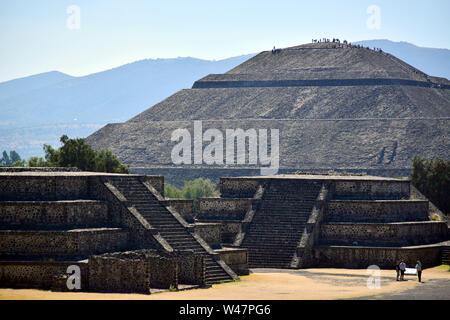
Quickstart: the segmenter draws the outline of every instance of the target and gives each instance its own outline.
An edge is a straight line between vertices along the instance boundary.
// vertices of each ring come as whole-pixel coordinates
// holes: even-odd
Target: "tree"
[[[11,163],[15,163],[17,161],[21,160],[21,158],[18,153],[14,150],[11,150],[10,152],[10,156],[9,156]]]
[[[411,174],[411,183],[443,212],[448,214],[450,211],[450,197],[447,196],[450,194],[450,161],[436,158],[430,160],[422,159],[416,156],[413,160],[413,170]]]
[[[100,172],[129,173],[128,167],[123,164],[113,155],[111,151],[107,150],[102,150],[97,152],[94,159],[95,167],[94,171]]]
[[[18,160],[11,165],[14,167],[25,167],[26,165],[26,160],[22,159],[20,160]]]
[[[7,166],[11,165],[11,163],[8,155],[6,151],[3,151],[2,156],[3,156],[1,162],[2,160],[2,165]]]
[[[69,139],[67,135],[62,135],[60,140],[63,146],[59,148],[58,164],[62,167],[76,167],[84,171],[95,171],[95,160],[96,152],[89,145],[85,144],[84,139],[77,138],[75,139]]]
[[[75,167],[81,170],[88,171],[118,173],[129,173],[129,168],[118,160],[117,157],[108,150],[95,151],[92,147],[85,143],[85,140],[80,138],[73,139],[69,139],[67,135],[63,135],[60,139],[62,146],[55,150],[52,146],[45,144],[42,146],[45,154],[45,158],[37,157],[32,157],[28,159],[28,161],[17,162],[17,166],[24,166],[25,164],[30,167]]]
[[[47,165],[44,159],[41,157],[33,156],[35,157],[30,157],[27,162],[27,166],[30,167],[46,167]]]

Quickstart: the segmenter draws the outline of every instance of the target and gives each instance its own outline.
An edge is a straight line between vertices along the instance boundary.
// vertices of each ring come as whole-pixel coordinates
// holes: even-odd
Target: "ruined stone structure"
[[[171,158],[171,151],[175,144],[171,139],[171,134],[175,129],[186,128],[193,134],[193,120],[202,120],[204,132],[212,127],[223,132],[227,129],[280,129],[280,173],[293,173],[299,170],[346,170],[350,172],[365,172],[372,175],[409,176],[413,157],[418,156],[425,158],[437,157],[447,159],[450,146],[450,83],[447,79],[430,76],[387,53],[344,44],[338,46],[330,41],[280,49],[274,55],[270,50],[262,52],[235,68],[223,74],[211,74],[195,82],[192,87],[178,92],[124,123],[109,124],[87,138],[87,142],[97,149],[109,149],[125,163],[131,166],[132,172],[141,174],[164,175],[167,182],[180,186],[184,181],[199,177],[207,177],[216,182],[221,177],[260,175],[259,166],[208,165],[202,164],[175,166]]]
[[[220,223],[225,242],[235,248],[248,248],[250,267],[298,268],[316,266],[368,268],[372,264],[387,268],[393,268],[398,260],[403,259],[409,265],[414,265],[418,257],[426,267],[437,265],[448,260],[448,241],[450,234],[445,215],[438,211],[426,199],[417,197],[418,191],[405,180],[365,176],[281,175],[270,177],[254,177],[222,178],[220,183],[221,189],[221,198],[205,198],[200,200],[197,221]],[[441,221],[434,221],[429,218],[433,213],[437,214]]]
[[[68,266],[77,266],[81,273],[81,290],[149,293],[153,290],[202,286],[237,279],[237,274],[248,274],[246,250],[221,247],[220,232],[216,225],[202,224],[196,225],[188,223],[177,210],[179,206],[183,215],[193,216],[191,202],[164,199],[164,178],[159,176],[149,176],[72,172],[26,172],[0,172],[0,286],[50,288],[62,290],[67,289],[66,283],[69,278]]]
[[[284,175],[265,177],[222,178],[220,184],[221,198],[200,198],[196,213],[192,200],[164,199],[164,177],[156,176],[95,173],[70,171],[48,172],[39,171],[9,172],[0,172],[0,287],[34,287],[58,290],[68,290],[67,283],[72,281],[70,268],[79,268],[80,290],[151,293],[169,289],[186,289],[232,280],[249,273],[249,267],[296,268],[319,266],[365,268],[373,264],[391,269],[400,258],[411,266],[419,257],[426,268],[449,260],[449,231],[445,215],[440,212],[405,180],[366,176]],[[437,214],[441,221],[430,220],[431,214]]]

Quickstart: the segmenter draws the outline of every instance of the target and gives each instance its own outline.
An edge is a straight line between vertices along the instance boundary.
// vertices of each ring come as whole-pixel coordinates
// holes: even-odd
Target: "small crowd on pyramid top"
[[[312,43],[336,43],[340,45],[341,43],[340,39],[336,38],[334,38],[331,40],[327,38],[323,38],[321,39],[312,39]],[[352,43],[347,41],[348,40],[343,40],[342,44],[346,45],[351,48],[364,48],[364,46],[358,45],[352,45]],[[383,49],[374,47],[373,50],[375,51],[382,52],[382,50]],[[371,48],[367,47],[365,48],[369,49]]]
[[[344,46],[347,48],[365,48],[369,50],[371,50],[371,48],[369,47],[365,47],[361,45],[352,45],[352,43],[347,41],[348,40],[343,40],[341,44],[340,39],[334,38],[331,40],[327,38],[323,38],[321,39],[312,39],[311,43],[334,43],[338,45],[333,45],[332,48],[343,48]],[[274,46],[272,50],[273,54],[281,52],[281,49],[278,48],[278,49]],[[373,50],[381,53],[384,51],[380,48],[373,47]]]
[[[327,38],[322,38],[320,39],[312,39],[311,43],[332,43],[334,44],[327,48],[329,48],[333,49],[342,48],[360,48],[370,50],[381,53],[385,53],[384,52],[381,48],[372,47],[374,48],[366,47],[365,47],[361,45],[356,45],[351,43],[346,40],[341,41],[341,40],[337,38],[333,38],[332,40]],[[415,68],[411,68],[414,73],[423,75],[427,77],[427,75],[421,71]],[[281,52],[283,49],[277,48],[274,46],[272,50],[272,54],[276,54]],[[293,48],[287,48],[289,49],[287,50],[291,49]]]

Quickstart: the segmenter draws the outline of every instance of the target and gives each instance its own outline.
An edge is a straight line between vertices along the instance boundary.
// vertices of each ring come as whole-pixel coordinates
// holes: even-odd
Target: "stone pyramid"
[[[135,171],[166,174],[167,170],[174,167],[170,154],[176,142],[171,141],[171,133],[178,128],[185,128],[192,132],[194,120],[202,120],[203,129],[216,128],[223,132],[227,129],[279,129],[280,161],[280,172],[292,172],[298,170],[338,170],[363,171],[373,174],[391,175],[395,173],[409,173],[413,156],[448,158],[450,147],[450,81],[444,78],[432,77],[385,52],[352,45],[331,42],[307,44],[283,49],[264,51],[224,74],[211,74],[195,82],[192,89],[183,89],[124,123],[109,124],[88,137],[87,141],[96,149],[108,148]],[[225,172],[236,168],[232,166],[208,166],[203,164],[181,169],[186,170],[218,169],[218,176],[226,176]]]

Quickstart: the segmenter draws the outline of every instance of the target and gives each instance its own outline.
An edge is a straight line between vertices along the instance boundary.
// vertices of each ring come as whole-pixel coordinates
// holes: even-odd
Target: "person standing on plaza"
[[[418,261],[417,259],[417,263],[415,267],[417,271],[418,281],[421,282],[422,268],[422,264],[419,259]]]
[[[399,281],[400,272],[399,261],[397,261],[395,266],[396,272],[396,281]]]
[[[404,261],[402,260],[399,265],[400,270],[401,274],[400,280],[403,281],[404,281],[404,276],[406,268],[406,265]]]

